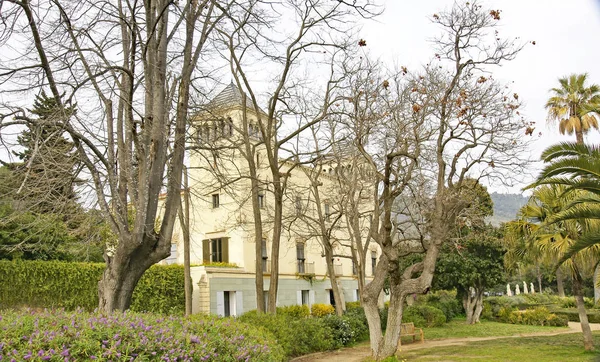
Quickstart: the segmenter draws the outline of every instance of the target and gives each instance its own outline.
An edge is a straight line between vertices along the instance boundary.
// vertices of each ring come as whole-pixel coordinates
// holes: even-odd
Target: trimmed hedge
[[[55,261],[38,261],[0,260],[0,309],[28,307],[35,308],[63,308],[67,310],[73,310],[79,307],[90,312],[98,307],[98,283],[105,268],[105,264],[97,263],[75,263]],[[131,307],[131,311],[147,311],[166,314],[173,313],[184,314],[184,274],[182,266],[174,265],[168,266],[154,265],[141,278],[134,292]]]
[[[556,309],[551,312],[565,318],[569,321],[575,322],[579,322],[579,314],[577,309]],[[586,315],[587,313],[589,323],[600,323],[600,313],[596,310],[586,310]]]
[[[275,336],[278,345],[282,347],[286,356],[290,358],[315,352],[319,352],[333,349],[337,347],[337,343],[334,339],[333,330],[326,325],[321,318],[308,318],[302,317],[298,318],[287,315],[257,314],[254,310],[240,316],[239,320],[248,324],[263,328]]]
[[[349,308],[345,314],[341,317],[334,314],[326,314],[322,316],[308,315],[308,308],[304,306],[289,306],[277,308],[277,315],[267,314],[258,314],[255,309],[242,315],[238,320],[256,327],[261,327],[272,333],[288,358],[307,354],[335,349],[368,340],[369,334],[366,318],[362,307]]]
[[[550,312],[547,308],[542,306],[531,309],[528,309],[524,311],[512,310],[508,316],[508,322],[512,324],[537,325],[542,326],[568,326],[568,321],[565,317]],[[507,312],[503,311],[503,315]]]
[[[231,361],[281,361],[285,359],[282,350],[271,335],[262,329],[250,326],[231,319],[222,319],[214,317],[196,315],[188,318],[172,316],[168,318],[152,314],[130,313],[115,313],[107,315],[82,311],[66,312],[58,309],[40,313],[27,311],[1,311],[0,328],[2,335],[0,342],[0,360],[5,361],[45,360],[56,361],[80,361],[84,360],[113,361]]]

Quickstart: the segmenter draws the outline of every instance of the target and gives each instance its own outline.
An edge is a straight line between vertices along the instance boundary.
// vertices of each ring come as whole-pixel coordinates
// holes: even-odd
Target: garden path
[[[562,334],[581,332],[581,326],[579,322],[569,322],[569,329],[557,332],[542,332],[521,334],[510,336],[474,337],[427,340],[423,343],[413,343],[404,345],[400,348],[406,351],[410,350],[448,346],[460,345],[471,342],[491,340],[505,338],[513,338],[539,336],[552,336]],[[361,362],[370,356],[370,348],[368,344],[364,344],[351,348],[344,348],[336,351],[319,353],[312,354],[295,358],[290,362],[314,362],[322,361],[333,362]],[[593,331],[600,330],[600,323],[590,323],[590,326]]]

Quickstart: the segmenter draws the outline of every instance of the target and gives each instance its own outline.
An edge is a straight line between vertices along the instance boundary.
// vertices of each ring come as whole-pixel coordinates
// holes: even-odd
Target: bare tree
[[[442,27],[443,35],[435,41],[437,57],[420,72],[410,72],[403,67],[396,75],[365,82],[346,98],[351,117],[347,117],[348,129],[352,131],[354,143],[376,174],[373,221],[377,227],[370,228],[370,237],[382,249],[373,280],[365,286],[361,300],[368,320],[372,352],[375,359],[380,360],[394,354],[398,345],[404,302],[408,295],[426,293],[430,288],[440,247],[451,240],[456,221],[471,203],[462,197],[469,178],[507,182],[524,167],[524,134],[528,126],[519,114],[518,96],[494,80],[489,71],[489,67],[513,58],[522,47],[513,42],[500,39],[494,26],[499,19],[499,11],[486,11],[476,3],[456,4],[450,11],[433,15],[432,21]],[[390,284],[390,302],[386,333],[382,334],[377,304],[386,277]],[[421,254],[422,260],[401,269],[400,262],[406,255]],[[379,119],[370,117],[374,109],[384,109]],[[443,67],[448,61],[450,68]]]
[[[181,183],[191,83],[200,57],[204,53],[208,38],[227,11],[226,3],[209,0],[176,2],[164,0],[141,2],[122,0],[114,2],[81,1],[76,3],[51,0],[37,2],[9,0],[1,3],[3,64],[0,73],[0,84],[14,92],[49,89],[65,116],[55,123],[72,139],[95,192],[96,200],[118,241],[116,247],[105,255],[106,269],[99,284],[100,309],[107,311],[128,309],[135,286],[146,269],[169,255],[172,231],[180,202]],[[0,114],[0,126],[4,131],[8,127],[36,123],[25,111],[4,106]],[[157,222],[160,192],[165,192],[164,212]],[[79,113],[68,117],[67,107],[78,102]],[[130,223],[128,213],[131,209],[134,221]]]
[[[255,233],[257,310],[261,311],[264,304],[262,254],[261,241],[264,227],[258,198],[263,182],[267,182],[274,201],[271,223],[271,273],[268,298],[268,311],[275,314],[279,275],[279,260],[284,212],[283,202],[290,175],[298,159],[289,144],[313,125],[322,122],[330,111],[333,100],[331,95],[340,75],[332,70],[339,52],[348,48],[352,19],[357,16],[370,17],[378,11],[371,0],[348,2],[313,1],[303,2],[288,0],[277,2],[254,0],[233,9],[227,19],[227,26],[219,32],[222,56],[229,62],[235,84],[241,91],[243,108],[241,130],[243,135],[240,150],[247,162],[250,181]],[[325,64],[327,75],[318,92],[319,103],[309,110],[300,109],[300,104],[306,104],[303,99],[315,91],[309,91],[316,88],[300,69],[310,64],[317,71],[316,64]],[[261,180],[256,163],[256,153],[264,154],[267,176]],[[254,72],[270,77],[272,88],[266,92],[260,92],[262,79],[253,79]],[[268,100],[264,112],[260,106],[261,94],[266,94]],[[274,29],[271,24],[286,23],[286,30]],[[261,140],[258,144],[253,134]],[[295,118],[295,124],[289,124]]]

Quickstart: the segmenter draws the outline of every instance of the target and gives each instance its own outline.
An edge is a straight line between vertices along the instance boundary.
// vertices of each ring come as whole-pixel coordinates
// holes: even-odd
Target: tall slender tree
[[[573,293],[575,297],[583,334],[585,350],[590,350],[594,349],[592,336],[585,308],[583,296],[583,279],[582,275],[586,269],[592,269],[596,255],[592,253],[567,254],[580,236],[581,232],[587,226],[579,220],[574,219],[558,221],[552,219],[566,209],[571,202],[578,198],[577,192],[565,193],[566,189],[563,185],[542,185],[535,189],[532,196],[526,205],[521,209],[519,213],[524,226],[528,248],[537,249],[565,266],[570,272],[573,282]]]
[[[548,100],[545,107],[548,111],[548,119],[551,121],[558,121],[560,134],[571,134],[575,133],[577,142],[581,144],[585,141],[583,137],[591,128],[598,129],[598,115],[597,111],[600,107],[600,87],[595,84],[586,86],[587,74],[574,74],[559,79],[560,87],[550,89],[553,94]]]

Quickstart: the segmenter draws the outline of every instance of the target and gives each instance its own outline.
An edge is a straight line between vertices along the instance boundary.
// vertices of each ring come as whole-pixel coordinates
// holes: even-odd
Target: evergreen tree
[[[19,201],[18,209],[39,213],[56,213],[65,214],[77,211],[76,196],[74,189],[80,164],[72,142],[64,137],[64,123],[77,112],[74,105],[62,112],[57,105],[57,100],[43,93],[34,100],[33,108],[29,111],[39,119],[35,122],[18,137],[18,142],[25,150],[13,153],[23,162],[14,171],[21,180],[21,184],[16,192],[15,200]]]

